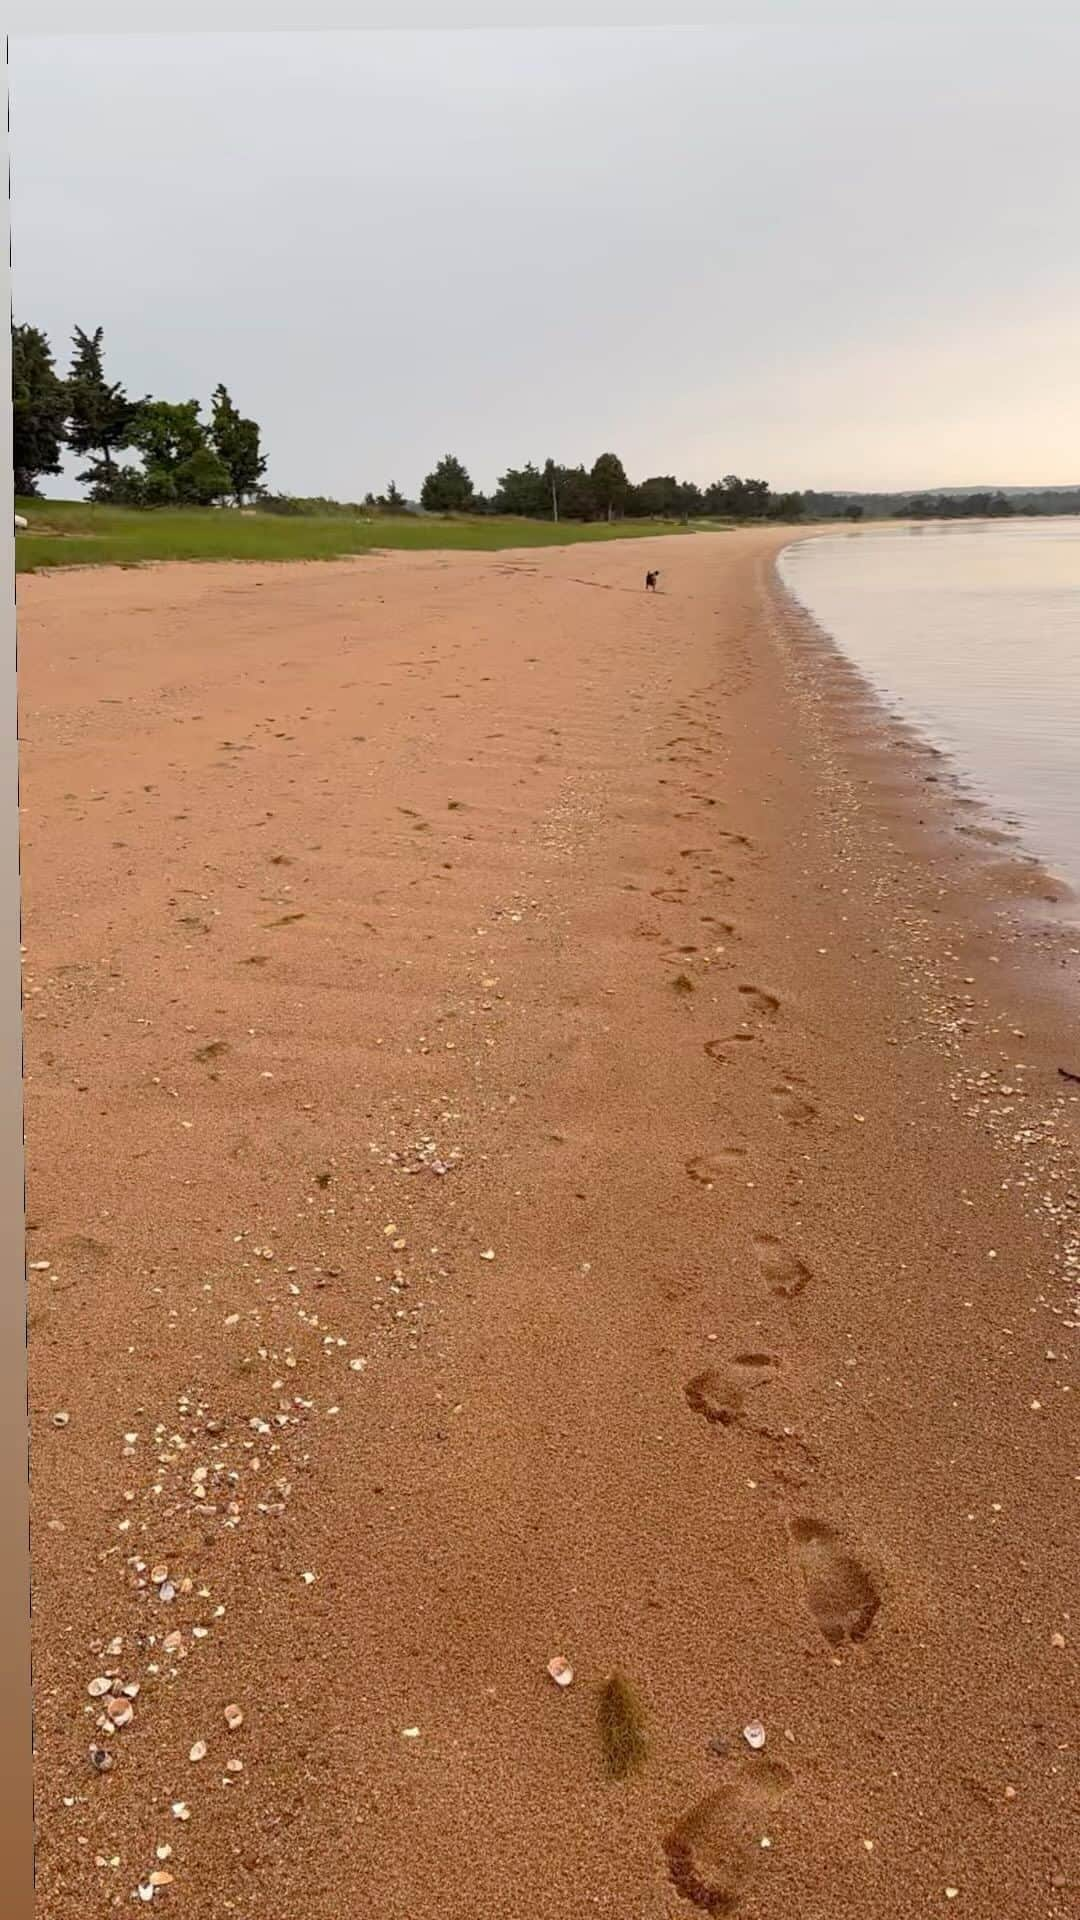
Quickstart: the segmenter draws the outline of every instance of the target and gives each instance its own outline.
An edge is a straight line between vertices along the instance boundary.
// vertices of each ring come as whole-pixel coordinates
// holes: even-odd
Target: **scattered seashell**
[[[409,1739],[417,1739],[421,1736],[419,1727],[413,1726],[402,1730],[402,1737]]]
[[[206,1757],[208,1750],[207,1743],[202,1740],[198,1740],[191,1748],[189,1754],[189,1760],[193,1763],[198,1763]]]
[[[58,1428],[66,1428],[70,1422],[70,1414],[66,1411],[56,1411],[52,1417],[54,1426]]]
[[[236,1704],[228,1704],[224,1710],[224,1718],[229,1729],[236,1732],[243,1723],[243,1713]]]
[[[743,1729],[743,1737],[752,1750],[759,1751],[763,1749],[766,1743],[766,1731],[761,1721],[755,1720],[747,1724]]]
[[[572,1683],[574,1676],[573,1669],[568,1660],[561,1656],[555,1656],[548,1662],[547,1669],[548,1674],[557,1685],[563,1688],[567,1687]]]
[[[190,1808],[183,1800],[172,1803],[171,1808],[172,1814],[178,1821],[187,1822],[190,1818]]]
[[[87,1690],[90,1696],[94,1698],[100,1698],[110,1692],[112,1683],[110,1679],[104,1676],[98,1676],[89,1683]]]

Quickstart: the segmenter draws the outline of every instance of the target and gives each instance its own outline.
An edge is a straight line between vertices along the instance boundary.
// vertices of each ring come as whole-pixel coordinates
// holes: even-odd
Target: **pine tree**
[[[463,464],[454,455],[446,454],[424,481],[421,493],[421,505],[430,511],[439,512],[466,511],[474,498],[472,482]]]
[[[595,461],[590,478],[597,502],[609,521],[624,508],[630,484],[620,459],[612,453],[604,453]]]
[[[57,374],[47,336],[36,327],[12,324],[12,386],[15,495],[36,496],[38,478],[61,471],[61,454],[68,403],[64,383]]]
[[[131,430],[139,409],[128,398],[121,385],[106,382],[103,365],[103,329],[99,326],[91,336],[77,326],[73,338],[73,356],[68,381],[68,443],[75,454],[96,456],[87,470],[78,476],[80,482],[89,485],[92,499],[110,500],[116,472],[114,455],[130,444]]]
[[[223,384],[219,384],[213,395],[210,440],[215,453],[230,475],[232,493],[238,504],[259,491],[267,462],[260,449],[260,431],[257,423],[240,415]]]

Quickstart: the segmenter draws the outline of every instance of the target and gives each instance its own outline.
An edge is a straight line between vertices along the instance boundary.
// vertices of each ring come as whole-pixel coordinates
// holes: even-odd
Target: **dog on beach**
[[[646,573],[645,580],[645,584],[646,590],[655,591],[658,578],[658,570],[651,570]]]

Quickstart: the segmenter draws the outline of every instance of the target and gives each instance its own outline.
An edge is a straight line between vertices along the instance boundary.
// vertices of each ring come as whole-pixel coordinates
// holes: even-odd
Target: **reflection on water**
[[[1019,821],[1025,845],[1080,889],[1080,519],[1046,519],[926,525],[828,534],[792,545],[780,557],[780,577],[892,707],[950,753],[958,770],[998,815]]]

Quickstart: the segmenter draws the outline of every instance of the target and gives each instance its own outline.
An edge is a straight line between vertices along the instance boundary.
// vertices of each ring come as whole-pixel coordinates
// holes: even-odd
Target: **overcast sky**
[[[756,29],[227,35],[13,40],[11,52],[15,316],[45,328],[65,364],[72,325],[104,326],[108,371],[134,394],[206,399],[219,379],[262,425],[273,488],[353,499],[394,479],[411,496],[438,455],[453,449],[485,490],[508,464],[619,453],[633,476],[672,471],[703,483],[730,470],[765,477],[777,487],[1080,482],[1080,14],[1054,28],[788,26]]]

